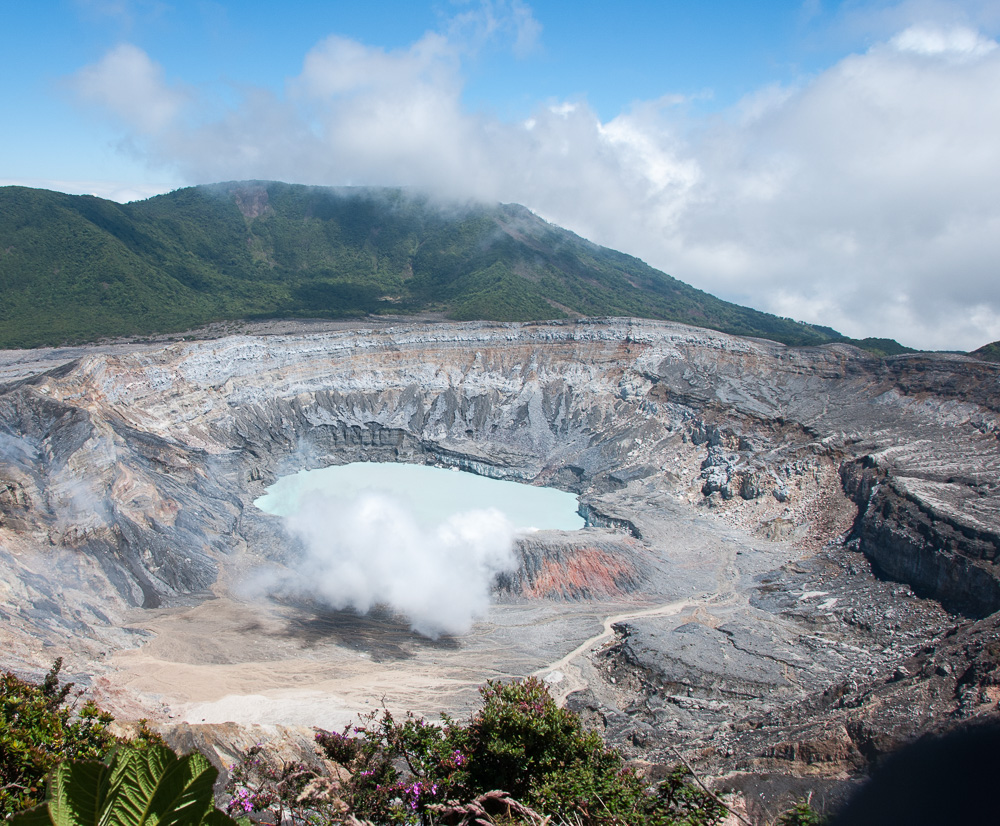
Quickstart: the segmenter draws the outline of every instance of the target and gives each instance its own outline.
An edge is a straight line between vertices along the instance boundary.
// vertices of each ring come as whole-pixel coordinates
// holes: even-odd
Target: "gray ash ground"
[[[934,600],[917,597],[909,586],[878,578],[864,556],[841,545],[831,545],[807,559],[792,561],[755,577],[742,602],[674,617],[647,617],[616,624],[614,640],[593,656],[595,680],[587,690],[570,696],[569,704],[612,743],[643,764],[670,765],[684,759],[720,791],[735,794],[752,822],[769,823],[796,802],[808,796],[818,812],[836,811],[874,763],[922,733],[948,730],[952,726],[995,714],[1000,696],[1000,617],[976,621],[950,615]]]
[[[719,758],[733,757],[733,736],[758,718],[776,720],[814,693],[842,683],[856,685],[895,670],[899,663],[964,622],[945,613],[936,601],[918,598],[908,586],[879,579],[864,557],[841,546],[832,546],[807,559],[790,562],[757,577],[745,598],[730,606],[712,607],[677,617],[646,617],[616,624],[614,640],[594,656],[594,665],[606,688],[598,699],[593,691],[573,695],[572,704],[604,729],[607,737],[635,756],[649,757],[665,746],[712,747]]]

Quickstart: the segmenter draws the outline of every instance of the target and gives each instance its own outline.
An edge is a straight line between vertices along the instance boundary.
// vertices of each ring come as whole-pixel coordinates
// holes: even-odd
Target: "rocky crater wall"
[[[607,319],[539,324],[426,324],[293,336],[243,336],[85,355],[58,368],[0,386],[0,548],[11,578],[24,567],[17,554],[58,549],[92,560],[123,603],[148,607],[210,589],[228,564],[246,553],[280,560],[288,548],[274,520],[257,513],[249,503],[276,477],[298,469],[359,460],[429,462],[575,491],[594,524],[609,525],[656,563],[656,497],[698,508],[763,536],[823,544],[850,495],[860,510],[852,537],[880,570],[977,617],[1000,608],[997,564],[1000,462],[996,400],[1000,395],[1000,372],[996,366],[953,356],[898,357],[883,362],[842,344],[799,349],[666,323]],[[550,554],[524,547],[522,572],[498,586],[509,594],[578,596],[622,593],[643,577],[642,563],[624,564],[620,546],[571,549],[555,541]],[[81,601],[58,610],[54,618],[22,618],[26,629],[51,637],[59,628],[95,622]],[[30,584],[18,600],[31,601]]]
[[[863,459],[843,464],[842,475],[845,489],[859,505],[859,516],[851,539],[872,561],[879,571],[890,578],[913,585],[917,591],[932,596],[954,611],[982,619],[1000,609],[1000,581],[997,577],[997,564],[1000,547],[997,534],[977,519],[961,518],[942,519],[940,513],[931,509],[929,502],[913,493],[914,480],[894,479],[868,455]],[[955,497],[962,496],[955,482],[947,482]]]

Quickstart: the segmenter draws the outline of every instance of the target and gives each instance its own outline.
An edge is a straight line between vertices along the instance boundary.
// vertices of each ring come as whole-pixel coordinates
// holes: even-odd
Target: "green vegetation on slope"
[[[354,317],[377,313],[409,314],[432,311],[459,320],[527,321],[582,316],[631,316],[678,321],[740,335],[758,336],[800,346],[847,340],[833,329],[796,322],[725,302],[660,272],[633,257],[598,246],[549,224],[518,205],[441,205],[399,189],[325,188],[262,182],[241,182],[189,188],[130,204],[19,187],[0,187],[0,347],[25,347],[186,330],[216,320],[297,317]]]
[[[996,341],[985,345],[968,354],[981,360],[995,362],[1000,362],[1000,341]]]
[[[886,357],[910,353],[914,353],[919,351],[900,344],[893,339],[869,337],[864,339],[851,341],[852,344],[873,354],[880,357]]]
[[[63,759],[90,759],[103,757],[118,742],[108,731],[109,716],[102,713],[92,704],[86,705],[75,715],[65,701],[73,685],[60,686],[57,678],[62,660],[57,660],[41,686],[26,682],[9,673],[0,674],[0,819],[5,819],[15,812],[39,803],[45,794],[45,775]]]
[[[400,723],[387,710],[370,716],[366,725],[354,728],[354,734],[321,732],[316,740],[328,758],[348,768],[352,779],[341,788],[344,801],[357,816],[373,822],[399,824],[432,822],[448,810],[476,800],[482,807],[498,791],[517,803],[517,820],[538,823],[547,817],[558,823],[670,826],[709,826],[721,821],[727,809],[714,797],[693,786],[686,770],[678,767],[656,788],[631,768],[618,751],[605,745],[598,733],[585,730],[577,714],[558,707],[542,681],[532,677],[522,682],[489,682],[481,688],[482,706],[465,725],[445,717],[442,726],[409,716]],[[459,801],[459,806],[446,806],[444,801]]]
[[[72,693],[73,683],[60,685],[58,676],[63,660],[57,659],[42,683],[38,685],[20,679],[9,672],[0,674],[0,821],[40,802],[44,796],[46,775],[63,760],[102,760],[123,742],[111,733],[109,725],[114,719],[88,700],[78,710],[73,702],[78,698]],[[162,745],[162,739],[142,725],[136,745],[140,748]]]

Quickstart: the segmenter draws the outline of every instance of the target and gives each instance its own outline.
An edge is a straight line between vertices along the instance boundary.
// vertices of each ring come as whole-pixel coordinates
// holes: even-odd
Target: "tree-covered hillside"
[[[23,347],[186,330],[211,321],[271,317],[347,317],[381,313],[404,314],[439,312],[455,320],[539,320],[572,316],[634,316],[679,321],[731,333],[764,337],[792,344],[817,344],[845,339],[833,329],[796,322],[725,302],[649,267],[637,259],[593,244],[546,222],[519,205],[443,205],[398,189],[328,188],[245,181],[189,188],[130,204],[19,187],[0,187],[0,347]]]
[[[1000,341],[996,341],[985,345],[970,353],[971,356],[985,361],[1000,362]]]

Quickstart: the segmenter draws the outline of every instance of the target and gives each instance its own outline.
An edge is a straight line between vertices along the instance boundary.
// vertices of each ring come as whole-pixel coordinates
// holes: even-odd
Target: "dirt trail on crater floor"
[[[574,692],[588,687],[588,681],[584,679],[573,663],[579,657],[589,655],[605,640],[612,636],[614,624],[643,617],[676,615],[691,606],[703,602],[703,599],[685,599],[640,610],[622,613],[607,617],[603,623],[603,630],[582,643],[573,650],[559,659],[534,672],[533,676],[541,677],[550,685],[550,692],[560,706],[564,705],[568,696]]]
[[[593,676],[586,678],[574,662],[582,657],[589,659],[600,649],[602,643],[613,636],[616,625],[646,618],[659,618],[676,616],[690,609],[692,618],[696,618],[708,626],[722,622],[712,613],[711,608],[730,607],[739,601],[737,590],[740,575],[734,564],[735,556],[722,553],[713,561],[705,560],[706,567],[714,569],[718,589],[682,599],[646,607],[638,607],[632,610],[608,616],[603,620],[601,632],[586,640],[559,659],[533,672],[533,676],[540,677],[549,685],[550,692],[560,706],[565,705],[569,696],[575,692],[597,687],[592,685]],[[719,530],[717,539],[727,536],[732,540],[732,532]],[[724,547],[724,543],[720,542],[718,547]]]

